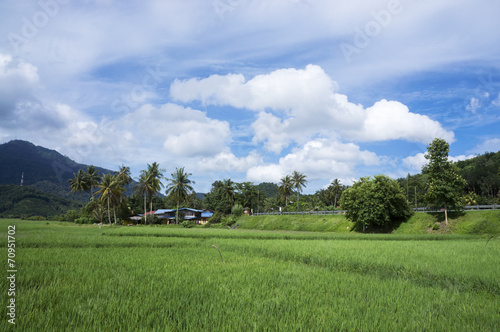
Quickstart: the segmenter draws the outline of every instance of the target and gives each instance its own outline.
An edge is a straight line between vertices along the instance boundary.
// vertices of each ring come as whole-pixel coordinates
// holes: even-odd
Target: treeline
[[[73,174],[67,185],[73,193],[72,197],[85,203],[79,203],[24,187],[14,185],[1,187],[0,202],[0,217],[39,216],[49,217],[65,215],[63,219],[71,221],[78,220],[85,222],[100,222],[114,220],[125,221],[132,216],[163,208],[190,208],[215,211],[215,220],[243,213],[244,209],[254,212],[320,211],[340,209],[340,201],[343,193],[350,188],[335,178],[326,188],[317,191],[311,195],[302,195],[301,191],[307,184],[307,176],[298,172],[284,176],[279,184],[271,183],[254,184],[250,182],[235,183],[230,179],[215,180],[212,184],[210,191],[202,195],[196,193],[191,186],[190,173],[184,172],[184,168],[178,169],[167,178],[157,162],[142,171],[138,182],[131,182],[129,167],[122,166],[118,172],[101,174],[97,168],[90,166]],[[500,178],[500,152],[484,154],[468,160],[453,163],[467,183],[463,191],[463,205],[499,204]],[[425,199],[428,192],[429,179],[428,174],[415,174],[397,180],[410,207],[422,207],[430,205]],[[150,223],[160,222],[153,217],[148,216]],[[73,210],[68,215],[67,210]]]
[[[500,203],[500,151],[495,153],[491,152],[486,153],[467,160],[454,163],[457,167],[460,175],[464,178],[467,183],[463,191],[464,205],[487,205]],[[418,174],[414,175],[409,175],[405,178],[400,178],[397,180],[404,191],[408,201],[412,207],[423,207],[427,204],[424,199],[427,189],[428,176],[425,174]]]

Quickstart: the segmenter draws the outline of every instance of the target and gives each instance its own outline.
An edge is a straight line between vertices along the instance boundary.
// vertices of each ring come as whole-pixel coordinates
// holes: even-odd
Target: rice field
[[[3,272],[8,277],[8,225],[15,225],[16,295],[15,326],[8,322],[8,280],[3,278],[0,330],[71,331],[294,331],[300,330],[329,331],[498,331],[500,324],[500,239],[469,236],[437,235],[378,235],[263,231],[162,227],[117,227],[79,226],[67,223],[0,220]]]

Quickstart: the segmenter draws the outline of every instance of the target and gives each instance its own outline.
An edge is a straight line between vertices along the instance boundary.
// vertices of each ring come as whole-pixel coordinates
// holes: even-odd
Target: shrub
[[[159,219],[157,216],[153,215],[148,215],[147,218],[147,224],[160,224],[162,223],[162,219]],[[140,223],[143,224],[145,224],[145,219],[144,215],[141,219]]]
[[[216,211],[210,219],[210,223],[213,224],[220,223],[221,221],[223,216],[221,212],[217,211]]]
[[[191,220],[184,220],[181,224],[182,226],[186,228],[190,228],[194,226],[195,225],[193,221]]]
[[[39,221],[43,221],[48,220],[45,217],[41,216],[32,216],[27,219],[29,220]]]
[[[233,215],[236,217],[238,217],[242,215],[243,213],[243,209],[242,205],[241,205],[237,203],[233,206],[232,212],[233,210]]]
[[[96,221],[92,218],[86,217],[82,217],[75,219],[74,222],[80,224],[92,224]]]
[[[65,215],[64,218],[66,221],[74,222],[75,220],[76,219],[80,217],[79,213],[77,211],[73,210],[68,210]]]

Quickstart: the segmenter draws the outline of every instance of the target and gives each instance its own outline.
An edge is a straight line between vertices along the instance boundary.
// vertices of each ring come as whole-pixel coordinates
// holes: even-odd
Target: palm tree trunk
[[[298,190],[297,193],[297,213],[299,210],[299,195],[300,195]]]
[[[147,222],[147,196],[145,193],[144,198],[144,210],[145,226]]]
[[[179,212],[179,200],[177,200],[177,204],[176,217],[176,224],[178,224],[179,218],[178,214]]]
[[[233,220],[233,216],[232,218],[233,212],[233,199],[231,196],[231,221]]]
[[[113,204],[114,218],[114,224],[116,225],[117,218],[116,217],[116,213],[115,204]]]
[[[151,196],[150,207],[150,216],[152,216],[152,198]]]
[[[111,227],[111,224],[112,226],[110,211],[110,207],[109,196],[107,201],[108,207],[108,219]]]

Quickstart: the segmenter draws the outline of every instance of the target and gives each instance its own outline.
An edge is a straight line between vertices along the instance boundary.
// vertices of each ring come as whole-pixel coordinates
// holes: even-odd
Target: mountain
[[[60,154],[59,152],[35,145],[29,142],[20,140],[14,140],[0,145],[0,185],[5,184],[9,184],[20,185],[22,175],[24,172],[23,185],[29,187],[51,194],[57,195],[61,197],[73,200],[88,200],[88,196],[71,194],[69,190],[68,180],[73,178],[73,173],[77,173],[81,169],[86,170],[87,165],[77,163],[69,158]],[[112,173],[113,171],[98,167],[99,174]]]

